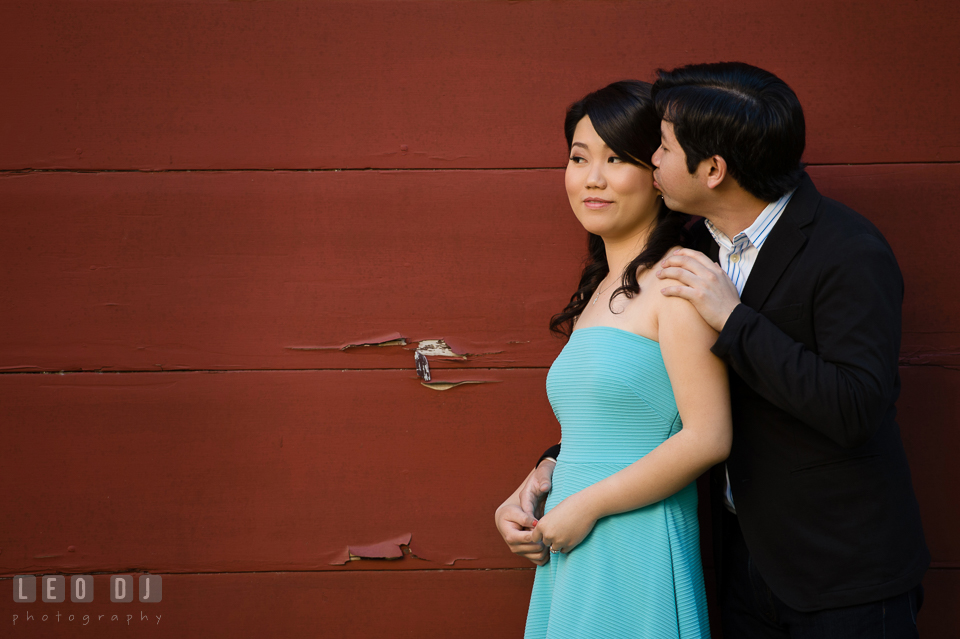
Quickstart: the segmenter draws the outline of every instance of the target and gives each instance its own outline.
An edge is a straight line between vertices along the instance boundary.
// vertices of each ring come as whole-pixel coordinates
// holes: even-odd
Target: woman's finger
[[[511,546],[511,551],[517,554],[525,555],[532,554],[541,554],[545,551],[545,547],[541,544],[537,543],[538,544],[520,544]]]

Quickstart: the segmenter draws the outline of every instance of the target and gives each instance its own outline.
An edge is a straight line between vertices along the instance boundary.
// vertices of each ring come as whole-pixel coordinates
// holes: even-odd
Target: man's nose
[[[659,168],[660,161],[662,152],[662,146],[657,148],[651,159],[652,163],[655,167]]]

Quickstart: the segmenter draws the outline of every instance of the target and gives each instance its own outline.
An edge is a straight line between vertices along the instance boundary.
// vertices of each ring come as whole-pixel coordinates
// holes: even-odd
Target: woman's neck
[[[649,235],[654,225],[649,226],[632,235],[622,238],[603,238],[608,267],[611,274],[619,280],[627,266],[643,251],[646,246]]]

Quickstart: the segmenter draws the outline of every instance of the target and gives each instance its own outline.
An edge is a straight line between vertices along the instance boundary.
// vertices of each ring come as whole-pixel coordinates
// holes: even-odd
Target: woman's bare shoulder
[[[682,333],[701,335],[705,337],[711,336],[714,340],[717,334],[701,316],[692,303],[680,297],[663,295],[661,291],[669,287],[681,287],[685,286],[682,282],[669,278],[661,279],[657,278],[656,291],[658,299],[656,305],[658,332],[663,336],[665,328],[682,328]],[[675,335],[678,331],[666,331],[668,335]]]

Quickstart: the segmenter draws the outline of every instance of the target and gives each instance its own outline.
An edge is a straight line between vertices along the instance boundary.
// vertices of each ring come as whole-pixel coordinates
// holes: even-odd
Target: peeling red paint
[[[495,383],[496,380],[461,380],[457,381],[449,380],[445,381],[437,380],[435,381],[421,381],[422,385],[433,390],[444,391],[461,385],[480,384]]]
[[[291,350],[306,351],[333,350],[346,351],[350,349],[366,347],[374,347],[407,346],[406,338],[399,333],[390,333],[385,335],[358,340],[337,345],[317,346],[287,346],[286,349]]]
[[[412,535],[408,533],[384,541],[369,545],[352,545],[348,547],[348,551],[352,559],[398,559],[404,556],[401,546],[409,546],[411,541]]]
[[[405,556],[403,547],[409,547],[412,536],[411,532],[382,541],[367,545],[349,545],[341,551],[336,551],[328,561],[329,565],[344,565],[348,562],[369,559],[383,559],[392,560],[401,559]]]
[[[454,336],[421,341],[439,342],[440,347],[449,351],[450,355],[433,355],[428,352],[427,354],[436,359],[444,359],[448,360],[455,359],[482,358],[481,357],[500,354],[504,352],[502,349],[498,349],[492,342],[483,342],[473,341]]]

